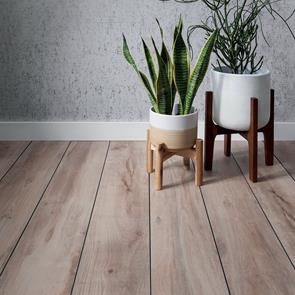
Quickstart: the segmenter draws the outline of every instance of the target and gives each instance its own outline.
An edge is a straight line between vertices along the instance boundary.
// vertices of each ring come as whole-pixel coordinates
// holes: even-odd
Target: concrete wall
[[[186,25],[196,24],[207,11],[199,4],[184,5],[172,2],[164,3],[157,0],[35,0],[0,0],[0,120],[9,121],[147,121],[148,115],[149,101],[135,73],[122,57],[121,50],[121,33],[125,32],[136,60],[144,66],[144,62],[140,40],[140,34],[148,39],[151,34],[160,40],[154,17],[158,17],[162,23],[169,41],[173,26],[179,15],[183,15]],[[265,33],[273,47],[269,48],[262,40],[260,50],[267,57],[265,63],[273,74],[273,87],[277,89],[276,121],[295,121],[295,44],[280,22],[275,22],[269,17],[263,17]],[[201,120],[203,115],[204,91],[210,88],[208,77],[197,95],[196,103],[201,111]],[[293,0],[282,0],[281,5],[283,13],[288,13],[295,4]],[[202,45],[204,34],[195,35],[195,49]],[[295,17],[289,24],[295,31]]]

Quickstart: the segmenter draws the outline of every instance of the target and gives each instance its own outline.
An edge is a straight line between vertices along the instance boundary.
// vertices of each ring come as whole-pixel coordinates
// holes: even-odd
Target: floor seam
[[[221,257],[216,240],[216,239],[213,228],[210,218],[209,214],[201,187],[199,187],[199,189],[204,207],[207,219],[213,239],[217,253],[219,260],[221,268],[226,285],[229,295],[231,295],[231,293],[226,274],[222,261]],[[194,170],[196,169],[193,161],[193,166]]]
[[[214,232],[209,215],[205,202],[202,190],[203,189],[199,188],[201,195],[202,199],[206,214],[208,222],[209,222],[209,227],[210,225],[211,232],[214,242],[218,256],[221,267],[225,281],[229,295],[231,295],[231,293],[230,289],[226,275],[226,274],[222,261],[221,257],[216,240],[216,238]]]
[[[93,214],[97,199],[99,190],[105,167],[106,164],[111,142],[109,140],[107,148],[105,155],[105,158],[103,164],[101,173],[99,179],[97,187],[93,204],[91,210],[89,220],[87,226],[85,235],[78,262],[75,272],[75,274],[71,289],[70,294],[72,295],[75,286],[76,280],[78,273],[84,250],[88,233],[92,219]]]
[[[0,277],[1,277],[5,270],[18,245],[30,222],[32,218],[39,206],[39,205],[43,198],[56,172],[60,166],[61,163],[71,143],[70,141],[66,148],[62,155],[62,156],[51,176],[43,192],[29,218],[25,226],[17,240],[7,260],[4,265],[2,270],[0,273]],[[28,147],[30,145],[29,143]]]
[[[31,144],[32,142],[31,140],[26,146],[15,160],[10,166],[4,174],[0,179],[0,183],[4,178],[15,165],[25,152]]]
[[[292,261],[289,255],[279,237],[271,222],[262,206],[253,190],[250,185],[247,178],[244,174],[234,155],[232,152],[232,156],[237,166],[241,172],[252,194],[258,204],[259,207],[267,221],[273,232],[278,241],[292,266],[295,270],[295,266]]]
[[[280,159],[279,159],[277,155],[274,154],[274,156],[276,159],[284,169],[289,176],[293,179],[294,182],[295,180],[295,178],[293,176],[284,165]]]
[[[149,194],[149,261],[150,281],[150,295],[152,295],[152,256],[151,251],[152,247],[151,232],[151,187],[150,174],[148,174],[148,184],[149,190],[148,188]]]

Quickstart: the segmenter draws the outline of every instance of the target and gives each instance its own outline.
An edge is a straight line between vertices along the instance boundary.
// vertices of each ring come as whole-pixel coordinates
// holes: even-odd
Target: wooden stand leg
[[[270,101],[270,120],[268,124],[263,128],[264,140],[265,160],[266,165],[270,166],[273,165],[274,157],[274,90],[271,90]]]
[[[197,139],[196,144],[195,167],[196,165],[195,178],[195,182],[196,186],[201,186],[203,182],[203,142],[201,139]]]
[[[190,168],[190,158],[188,158],[184,157],[183,160],[184,165],[188,171]]]
[[[158,191],[162,189],[162,185],[163,171],[163,166],[164,150],[164,146],[163,144],[159,144],[161,145],[157,146],[157,151],[156,168],[156,176],[155,174],[156,179],[155,183],[156,185],[155,189]]]
[[[205,160],[204,164],[205,170],[210,171],[212,170],[213,157],[214,149],[214,143],[216,134],[215,132],[215,128],[212,117],[213,92],[206,92],[205,111]]]
[[[256,182],[257,182],[257,152],[258,122],[258,99],[256,98],[251,98],[251,125],[248,134],[249,154],[249,177],[251,181]]]
[[[271,100],[270,119],[268,123],[265,127],[258,130],[258,98],[251,98],[251,122],[249,131],[246,132],[227,129],[217,125],[214,123],[212,114],[213,108],[213,92],[206,92],[205,117],[205,157],[204,164],[205,170],[212,170],[214,146],[215,137],[218,135],[224,135],[224,154],[229,157],[231,153],[231,134],[239,133],[248,140],[249,150],[249,177],[253,182],[257,182],[257,150],[258,132],[264,132],[265,159],[266,165],[273,165],[274,153],[274,90],[271,90],[270,98]]]
[[[225,156],[230,157],[231,153],[231,134],[225,134],[224,137],[224,152]]]
[[[149,174],[153,172],[153,151],[151,145],[150,135],[150,131],[148,128],[147,133],[147,173],[149,173]]]

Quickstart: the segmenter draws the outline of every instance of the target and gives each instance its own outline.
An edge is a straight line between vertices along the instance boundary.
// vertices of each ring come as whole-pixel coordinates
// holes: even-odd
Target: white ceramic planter
[[[262,128],[268,123],[270,116],[270,72],[267,70],[261,70],[254,74],[235,74],[220,72],[212,69],[211,74],[213,93],[213,119],[216,124],[225,128],[240,131],[245,131],[250,129],[250,101],[252,97],[258,98],[258,128]]]
[[[185,115],[166,115],[155,113],[151,108],[150,110],[151,144],[158,145],[164,143],[168,149],[180,149],[193,147],[196,141],[197,137],[198,111],[193,109],[192,110],[191,114]]]

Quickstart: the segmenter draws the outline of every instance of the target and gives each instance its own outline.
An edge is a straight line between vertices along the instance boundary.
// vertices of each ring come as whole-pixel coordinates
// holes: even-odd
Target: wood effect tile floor
[[[253,184],[247,178],[247,148],[244,142],[233,142],[233,154],[229,159],[223,156],[222,143],[216,143],[213,172],[205,173],[205,184],[199,189],[194,188],[193,171],[185,171],[180,158],[170,159],[164,166],[164,191],[154,192],[154,176],[148,177],[145,171],[145,142],[0,142],[0,295],[26,294],[31,295],[81,294],[110,295],[221,295],[225,294],[266,295],[295,295],[295,142],[276,142],[276,159],[273,167],[265,167],[261,145],[259,155],[259,183]]]

